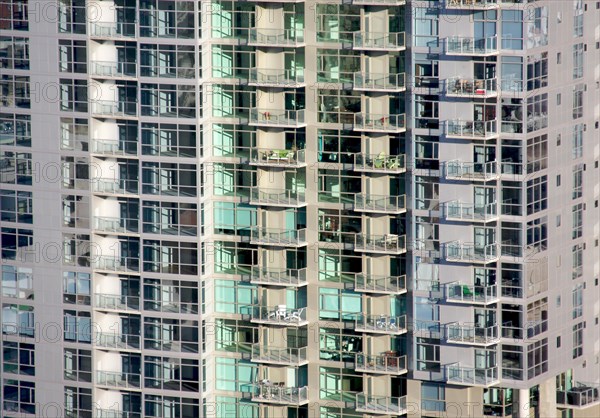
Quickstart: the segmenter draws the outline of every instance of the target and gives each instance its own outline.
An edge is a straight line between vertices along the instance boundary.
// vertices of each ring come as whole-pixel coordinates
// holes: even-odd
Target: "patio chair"
[[[300,322],[302,319],[302,315],[305,309],[306,308],[301,308],[299,309],[294,311],[290,314],[286,316],[285,317],[284,319],[289,322]]]

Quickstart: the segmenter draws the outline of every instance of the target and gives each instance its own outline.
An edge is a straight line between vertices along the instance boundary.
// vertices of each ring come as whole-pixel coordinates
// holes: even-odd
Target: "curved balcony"
[[[471,56],[488,56],[497,55],[499,51],[498,48],[498,41],[497,36],[485,38],[461,37],[457,36],[455,37],[450,37],[446,39],[446,55]]]
[[[407,292],[406,285],[406,275],[398,276],[377,275],[369,274],[357,274],[355,280],[354,291],[366,293],[386,294],[397,295],[402,294]]]
[[[110,22],[94,21],[90,23],[90,36],[93,38],[99,38],[119,40],[125,38],[133,38],[136,36],[135,31],[136,23]]]
[[[449,262],[477,264],[483,264],[497,262],[500,257],[499,245],[495,243],[486,245],[478,245],[471,243],[464,243],[461,241],[452,241],[444,245],[445,249],[445,259]]]
[[[367,194],[355,194],[354,211],[358,212],[379,213],[383,213],[398,214],[406,212],[406,195],[396,196],[375,195]]]
[[[306,166],[305,153],[305,149],[288,149],[260,148],[254,148],[250,150],[250,165],[273,167],[283,167],[298,168]]]
[[[274,87],[278,88],[285,87],[301,87],[306,85],[303,74],[299,73],[295,70],[286,69],[282,70],[270,69],[256,69],[252,68],[249,72],[248,84],[253,86],[268,87]]]
[[[265,46],[270,48],[275,47],[300,47],[305,45],[304,34],[304,29],[289,29],[267,28],[251,28],[249,31],[248,45],[255,46]]]
[[[362,153],[355,156],[354,171],[366,172],[385,173],[397,174],[406,172],[405,155],[386,155],[384,151],[378,154],[366,154]]]
[[[307,245],[306,236],[306,229],[292,230],[283,229],[263,228],[259,228],[251,229],[251,235],[250,242],[251,244],[275,246],[288,247],[301,247]]]
[[[494,161],[483,163],[463,162],[459,160],[452,160],[454,161],[449,161],[444,164],[444,172],[445,178],[449,180],[472,181],[492,181],[497,180],[501,177],[501,172],[498,161]]]
[[[97,101],[92,101],[92,110],[91,112],[93,116],[103,118],[137,118],[137,103],[133,102],[127,102],[104,100],[99,100]]]
[[[354,114],[354,125],[353,129],[356,131],[365,132],[400,133],[406,131],[406,127],[405,114],[380,114],[372,113],[368,114],[362,113]]]
[[[125,311],[140,311],[140,297],[136,296],[126,296],[111,294],[95,293],[95,301],[94,308],[104,310]]]
[[[495,139],[499,137],[498,128],[498,120],[484,121],[472,121],[450,120],[446,122],[446,129],[445,133],[447,138],[453,138],[475,140],[486,140]]]
[[[251,188],[250,204],[266,206],[285,207],[301,207],[306,206],[306,202],[305,193],[291,190],[264,188],[256,186]]]
[[[391,415],[395,416],[399,415],[403,415],[407,413],[407,406],[406,396],[400,397],[392,397],[369,395],[365,393],[358,393],[356,396],[356,405],[355,410],[360,413],[373,414]]]
[[[308,324],[306,317],[306,308],[289,309],[284,305],[279,305],[275,307],[256,307],[252,312],[250,320],[253,323],[257,323],[269,325],[286,326],[295,326],[293,327],[303,326]]]
[[[292,366],[300,366],[308,364],[307,347],[297,348],[281,348],[265,346],[262,343],[252,344],[251,357],[252,362]]]
[[[471,10],[482,10],[495,9],[499,7],[498,0],[446,0],[445,2],[446,8],[452,9]]]
[[[249,123],[250,126],[269,127],[290,127],[295,128],[306,127],[307,125],[305,121],[305,110],[265,109],[261,109],[251,109]]]
[[[111,78],[136,78],[137,74],[137,67],[136,63],[127,63],[115,61],[102,61],[90,60],[89,73],[92,77]]]
[[[394,33],[386,32],[355,32],[353,35],[353,49],[358,50],[390,51],[401,51],[406,48],[405,39],[405,33],[403,32]]]
[[[135,180],[123,180],[104,178],[100,178],[91,180],[92,192],[98,194],[132,196],[137,196],[139,192],[138,187],[139,182]]]
[[[103,256],[97,256],[93,261],[93,265],[94,269],[114,272],[133,273],[139,273],[140,259],[136,257],[125,257]]]
[[[405,73],[398,74],[384,73],[370,73],[362,72],[360,73],[354,73],[354,79],[353,86],[354,90],[365,91],[388,92],[400,92],[406,90]]]
[[[106,217],[94,216],[94,229],[96,233],[115,234],[139,234],[138,219],[130,219],[115,217]]]
[[[473,325],[462,325],[457,322],[446,325],[446,341],[450,343],[485,347],[496,344],[500,341],[499,328],[497,324],[489,327],[480,327]]]
[[[138,142],[133,140],[127,140],[123,141],[103,139],[91,139],[91,152],[94,154],[98,154],[104,156],[126,157],[131,156],[137,157],[138,153]]]
[[[457,363],[445,366],[446,380],[448,383],[460,385],[484,387],[488,387],[499,383],[500,381],[498,370],[498,367],[494,367],[486,369],[460,366],[460,363]]]
[[[308,404],[308,387],[285,387],[283,382],[278,384],[267,381],[263,381],[258,385],[253,387],[252,401],[257,402],[284,405],[294,405],[296,406]]]
[[[358,252],[363,252],[387,254],[401,254],[406,252],[406,235],[401,236],[393,234],[377,235],[370,235],[356,234],[355,239],[355,245],[354,250]]]
[[[111,333],[96,333],[94,341],[96,347],[119,350],[139,350],[141,346],[140,343],[141,338],[140,335],[135,335]]]
[[[407,332],[406,316],[392,317],[384,315],[362,315],[357,319],[355,321],[355,331],[359,332],[381,334],[392,334],[399,335]]]
[[[392,355],[379,355],[373,356],[360,353],[355,355],[355,371],[365,373],[399,375],[407,373],[406,355],[400,357]]]
[[[460,283],[462,282],[454,282],[446,285],[446,299],[448,302],[472,305],[484,305],[496,303],[499,301],[496,285],[484,286],[479,286]]]
[[[495,202],[484,205],[477,205],[464,203],[457,200],[451,201],[444,204],[444,218],[449,221],[460,222],[477,223],[484,222],[482,223],[497,221],[499,217],[497,209],[498,204]]]
[[[484,79],[473,79],[457,77],[446,80],[446,96],[450,97],[487,98],[497,97],[498,93],[498,86],[496,78]]]
[[[307,269],[269,268],[253,266],[251,274],[250,283],[259,285],[293,287],[299,287],[307,285]]]
[[[141,376],[140,374],[120,372],[110,371],[96,371],[96,379],[95,383],[100,386],[105,386],[117,388],[124,388],[128,389],[135,388],[140,389]]]

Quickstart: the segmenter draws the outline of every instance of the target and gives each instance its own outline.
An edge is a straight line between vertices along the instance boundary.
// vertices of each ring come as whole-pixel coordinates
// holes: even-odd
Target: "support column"
[[[518,394],[518,410],[517,414],[518,418],[530,418],[530,394],[529,389],[519,389]]]

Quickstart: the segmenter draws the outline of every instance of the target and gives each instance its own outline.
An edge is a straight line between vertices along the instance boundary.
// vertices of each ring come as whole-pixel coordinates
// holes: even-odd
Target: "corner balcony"
[[[355,321],[355,331],[358,332],[380,334],[390,334],[399,335],[407,332],[406,316],[394,317],[383,315],[362,315],[357,319]]]
[[[600,405],[600,386],[597,384],[586,384],[577,382],[574,387],[568,390],[557,390],[557,406],[560,408],[567,408],[580,410]]]
[[[253,388],[252,401],[256,402],[283,405],[298,406],[308,404],[308,387],[285,387],[283,382],[277,383],[272,383],[268,380],[262,382]]]
[[[251,273],[250,283],[258,285],[273,286],[295,287],[299,287],[307,285],[307,268],[299,269],[277,268],[260,267],[254,266],[253,265]]]
[[[94,306],[96,309],[127,312],[132,311],[140,311],[140,296],[124,296],[116,294],[108,294],[96,293]]]
[[[251,109],[249,121],[249,126],[270,127],[276,127],[283,128],[287,127],[296,128],[306,127],[307,125],[305,121],[305,110],[264,109]]]
[[[498,120],[484,121],[474,121],[452,120],[448,120],[446,123],[446,129],[445,133],[447,138],[453,138],[475,140],[487,140],[499,138],[498,127]]]
[[[94,117],[107,118],[137,118],[137,103],[133,102],[127,102],[100,100],[98,101],[92,101],[92,114]]]
[[[389,92],[401,92],[406,90],[405,73],[398,74],[384,73],[370,73],[362,72],[360,73],[354,73],[353,89],[360,91]]]
[[[131,389],[140,389],[141,375],[139,374],[121,372],[109,371],[96,371],[96,378],[95,383],[99,386],[105,386],[114,388]]]
[[[392,354],[388,355],[386,354],[373,356],[360,353],[355,355],[355,371],[357,372],[378,374],[399,375],[407,373],[406,356],[399,357]]]
[[[499,179],[501,175],[501,171],[499,168],[499,163],[495,161],[484,163],[463,162],[459,160],[453,160],[445,163],[444,175],[447,180],[473,181],[494,181]]]
[[[379,213],[400,214],[406,212],[406,208],[405,195],[397,196],[371,195],[372,194],[355,194],[354,211],[358,212]]]
[[[283,70],[267,69],[256,69],[252,68],[249,73],[248,84],[252,86],[269,87],[281,88],[286,87],[302,87],[306,85],[303,75],[294,70],[287,69]]]
[[[281,326],[288,326],[297,327],[309,324],[306,318],[306,308],[289,309],[284,305],[280,305],[273,307],[256,307],[252,312],[250,320],[253,323]]]
[[[266,346],[260,343],[252,344],[251,357],[251,361],[257,363],[263,363],[288,366],[302,366],[308,364],[307,347],[297,348],[279,348]]]
[[[394,276],[366,274],[357,274],[355,280],[354,291],[357,292],[381,294],[399,295],[407,292],[406,285],[406,276]]]
[[[476,245],[472,243],[464,243],[461,241],[453,241],[445,244],[445,259],[449,262],[477,264],[483,264],[497,262],[500,258],[499,245],[495,243],[486,245]]]
[[[90,23],[90,36],[93,38],[99,38],[119,40],[126,38],[135,38],[135,23],[111,22],[104,22],[96,21]]]
[[[484,347],[496,344],[500,341],[499,330],[498,324],[488,327],[479,327],[472,325],[462,325],[457,322],[446,325],[446,339],[449,343],[473,346],[479,346]]]
[[[445,2],[446,8],[452,9],[467,10],[481,10],[498,9],[499,5],[497,0],[446,0]]]
[[[454,56],[491,56],[499,54],[497,37],[480,38],[466,37],[457,37],[450,37],[446,39],[446,54]]]
[[[257,187],[256,186],[251,188],[250,204],[266,206],[285,207],[294,207],[298,208],[306,205],[305,193],[283,189],[276,189]]]
[[[484,205],[477,205],[464,203],[457,200],[444,203],[444,218],[449,221],[473,223],[480,223],[493,222],[499,219],[496,202]]]
[[[91,153],[104,156],[125,157],[129,156],[138,157],[138,142],[131,140],[122,141],[103,139],[91,139]]]
[[[249,32],[249,38],[247,42],[249,46],[263,46],[271,48],[274,47],[301,47],[305,45],[304,34],[304,29],[288,29],[266,28],[252,28]]]
[[[111,333],[96,333],[94,341],[96,347],[119,350],[139,350],[141,346],[140,343],[141,338],[140,335],[134,335]]]
[[[96,233],[113,234],[139,234],[138,219],[130,219],[115,217],[106,217],[94,216],[94,229]]]
[[[446,381],[451,384],[469,386],[488,387],[500,383],[500,380],[498,371],[498,367],[494,367],[486,369],[460,366],[460,363],[457,363],[445,366],[446,377]]]
[[[134,180],[124,180],[100,178],[91,180],[93,193],[114,196],[138,196],[138,182]]]
[[[393,415],[391,416],[403,415],[408,412],[406,404],[406,396],[402,397],[392,397],[369,395],[365,393],[358,393],[356,396],[356,404],[355,408],[356,412],[370,414]]]
[[[379,154],[358,154],[355,156],[354,171],[366,172],[383,173],[398,174],[406,172],[405,155],[386,155],[383,151]]]
[[[364,252],[386,254],[401,254],[406,252],[406,235],[399,236],[394,234],[376,235],[370,235],[356,234],[355,239],[355,246],[354,250],[358,252]]]
[[[285,149],[263,148],[255,148],[250,150],[250,165],[272,167],[298,168],[306,166],[305,153],[305,149]]]
[[[454,303],[472,305],[485,305],[499,302],[499,299],[496,285],[484,286],[479,286],[460,283],[462,282],[454,282],[446,285],[446,301]]]
[[[251,230],[250,244],[286,247],[302,247],[307,245],[306,236],[306,229],[292,230],[283,229],[263,228],[259,227]]]
[[[109,78],[113,79],[132,78],[136,78],[137,74],[136,67],[137,67],[136,63],[130,63],[114,61],[102,61],[90,60],[89,71],[90,76],[97,78]]]
[[[405,33],[403,32],[394,33],[386,32],[355,32],[353,35],[353,49],[358,50],[385,51],[401,51],[406,49],[405,40]]]
[[[485,98],[497,97],[498,93],[497,78],[485,79],[473,79],[458,77],[456,77],[446,80],[446,96],[451,97]]]
[[[102,270],[111,272],[128,273],[138,273],[140,264],[139,262],[139,258],[131,257],[97,256],[93,261],[93,265],[94,269],[98,270]]]
[[[354,115],[354,123],[353,130],[361,132],[399,133],[406,132],[406,127],[405,114],[372,114],[358,113]]]

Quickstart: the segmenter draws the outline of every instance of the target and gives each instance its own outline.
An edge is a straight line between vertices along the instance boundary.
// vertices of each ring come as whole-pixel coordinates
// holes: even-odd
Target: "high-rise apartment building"
[[[600,206],[600,1],[449,0],[435,1],[377,0],[0,0],[0,202],[2,365],[0,372],[2,417],[191,418],[541,417],[600,417]]]

